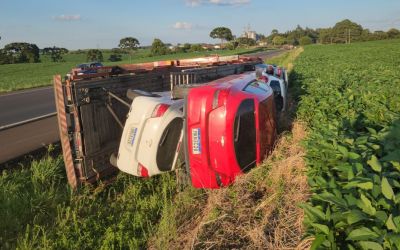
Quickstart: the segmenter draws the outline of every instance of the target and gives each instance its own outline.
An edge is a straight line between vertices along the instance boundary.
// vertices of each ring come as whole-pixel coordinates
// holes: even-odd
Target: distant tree
[[[229,41],[233,40],[233,36],[231,31],[229,28],[225,27],[216,27],[218,28],[214,28],[210,33],[210,37],[214,39],[220,39],[221,41],[221,49],[224,41]]]
[[[308,36],[304,36],[300,38],[299,43],[300,45],[305,46],[303,45],[308,45],[313,43],[312,39]]]
[[[204,50],[201,44],[192,44],[190,47],[189,51],[192,52],[199,52],[204,51]]]
[[[111,53],[108,59],[108,60],[112,62],[121,61],[122,59],[122,50],[118,48],[113,48],[111,51]]]
[[[89,51],[88,49],[87,56],[87,60],[88,62],[92,61],[96,61],[100,62],[103,61],[103,56],[102,52],[98,49],[90,49]]]
[[[63,59],[62,55],[68,53],[68,50],[65,48],[61,48],[54,46],[53,47],[49,47],[43,48],[42,53],[44,55],[49,55],[52,61],[55,62],[62,62],[63,60]]]
[[[367,41],[372,40],[374,39],[372,34],[369,29],[363,29],[363,30],[360,37],[360,41]]]
[[[274,29],[271,31],[271,35],[278,35],[279,33],[280,32],[276,29]]]
[[[245,37],[240,37],[235,40],[238,42],[238,46],[244,46],[242,47],[252,46],[256,45],[256,41],[253,39]]]
[[[138,40],[139,39],[137,39],[133,37],[126,37],[121,39],[118,46],[123,50],[124,50],[129,53],[130,57],[130,61],[132,59],[132,55],[135,50],[137,50],[137,49],[140,44]]]
[[[392,39],[395,38],[400,38],[400,31],[397,29],[393,28],[387,31],[388,38]]]
[[[153,41],[151,48],[151,53],[153,56],[156,55],[164,55],[168,53],[168,49],[167,47],[160,39],[156,38]]]
[[[189,52],[191,49],[192,45],[188,43],[184,43],[182,47],[181,47],[184,53],[185,52]]]
[[[285,38],[282,36],[278,35],[274,37],[272,41],[273,44],[279,46],[283,45],[285,42]]]
[[[287,35],[286,39],[286,43],[289,44],[293,45],[295,46],[299,44],[298,38],[297,38],[295,33],[293,32],[291,32]]]
[[[344,20],[339,22],[335,24],[336,25],[332,28],[333,36],[333,42],[338,43],[350,43],[353,41],[360,41],[361,39],[361,35],[363,30],[362,26],[356,23],[349,20],[350,19],[346,19]]]
[[[237,38],[236,40],[233,40],[225,44],[225,48],[231,50],[235,50],[239,45],[238,41],[237,43]]]
[[[130,37],[125,37],[120,40],[118,47],[124,50],[136,50],[140,44],[138,40],[136,38]]]
[[[333,36],[332,29],[330,28],[320,28],[316,30],[319,33],[318,42],[322,44],[334,43],[333,42]]]
[[[374,31],[376,32],[372,33],[373,40],[381,40],[388,39],[388,34],[386,32],[382,31]]]
[[[8,63],[36,63],[40,61],[39,48],[34,44],[27,43],[23,42],[15,42],[17,43],[12,43],[8,44],[4,47],[3,52],[8,59],[3,61],[8,61]]]
[[[0,49],[0,65],[4,64],[8,64],[13,63],[9,60],[11,59],[9,55],[7,55],[7,53],[2,49]]]

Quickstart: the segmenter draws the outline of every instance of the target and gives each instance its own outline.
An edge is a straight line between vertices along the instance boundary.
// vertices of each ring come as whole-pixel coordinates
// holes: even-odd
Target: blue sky
[[[70,49],[87,48],[111,48],[117,46],[120,38],[130,36],[137,37],[142,45],[148,45],[156,37],[167,43],[202,42],[213,42],[208,33],[215,27],[222,26],[230,27],[235,35],[240,35],[246,26],[250,25],[252,29],[259,33],[268,34],[275,28],[281,31],[295,28],[297,24],[313,28],[333,26],[337,21],[348,18],[372,30],[386,30],[392,27],[400,29],[400,0],[287,0],[283,1],[273,0],[152,0],[142,1],[120,0],[0,0],[0,48],[9,42],[23,41],[35,43],[40,47],[56,45]]]

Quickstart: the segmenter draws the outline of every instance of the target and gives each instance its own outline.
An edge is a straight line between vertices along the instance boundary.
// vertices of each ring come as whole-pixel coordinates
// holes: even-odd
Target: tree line
[[[400,38],[400,32],[398,29],[392,28],[387,31],[376,31],[372,32],[368,29],[364,29],[361,25],[354,22],[348,19],[345,19],[335,24],[333,27],[312,29],[310,28],[303,28],[299,25],[294,29],[283,33],[279,33],[278,30],[274,29],[269,36],[263,37],[265,41],[278,46],[286,44],[297,46],[298,45],[306,45],[314,43],[326,44],[337,43],[348,43],[366,41],[378,40],[393,39]]]
[[[346,19],[335,24],[333,27],[312,29],[307,27],[303,28],[298,25],[295,29],[280,33],[277,29],[273,29],[269,36],[259,35],[259,41],[275,46],[281,46],[286,44],[295,46],[300,45],[306,45],[316,43],[324,44],[337,43],[348,43],[365,41],[391,39],[400,38],[400,30],[393,28],[386,31],[376,31],[372,32],[368,29],[364,29],[361,25]],[[64,62],[63,55],[70,53],[67,49],[54,46],[44,48],[40,50],[37,45],[24,42],[16,42],[8,44],[2,49],[0,49],[0,64],[29,63],[35,63],[40,62],[40,54],[49,56],[53,62]],[[210,32],[209,36],[214,39],[219,39],[221,43],[220,48],[227,49],[235,49],[239,47],[247,47],[256,45],[256,40],[246,37],[235,37],[230,29],[226,27],[216,27]],[[191,44],[187,43],[177,46],[172,49],[166,44],[156,37],[150,47],[150,52],[148,56],[157,56],[175,53],[199,52],[209,49],[200,44]],[[130,60],[140,45],[139,40],[133,37],[125,37],[120,40],[117,48],[112,49],[108,61],[114,62],[121,61],[124,54],[129,54]],[[103,52],[98,49],[91,49],[86,51],[86,56],[87,61],[104,61]],[[84,51],[78,50],[78,52],[85,53]]]

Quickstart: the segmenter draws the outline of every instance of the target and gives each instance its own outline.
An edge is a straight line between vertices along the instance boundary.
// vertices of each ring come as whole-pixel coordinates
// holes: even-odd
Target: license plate
[[[200,128],[195,128],[193,129],[192,130],[192,153],[195,154],[201,154],[201,137]]]
[[[128,137],[128,141],[127,141],[129,145],[133,146],[137,132],[137,128],[136,127],[132,127],[130,130]]]

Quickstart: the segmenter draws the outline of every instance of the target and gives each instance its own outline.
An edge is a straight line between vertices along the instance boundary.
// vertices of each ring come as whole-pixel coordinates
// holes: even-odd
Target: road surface
[[[42,147],[49,144],[59,141],[59,136],[57,124],[57,116],[51,116],[51,117],[32,122],[22,125],[0,131],[0,163],[3,163],[7,161],[15,158],[22,155],[29,153]]]
[[[17,91],[5,94],[0,94],[0,127],[16,123],[55,112],[57,110],[55,109],[54,92],[53,87],[46,87],[44,88],[37,88],[29,90]]]
[[[17,91],[0,95],[0,163],[2,163],[40,148],[51,143],[59,141],[57,119],[55,115],[48,116],[56,111],[54,97],[53,87],[46,87],[42,88],[37,88],[29,90]],[[276,56],[284,52],[280,50],[274,51],[265,51],[249,54],[249,56],[257,56],[264,59]],[[46,118],[36,120],[34,119],[47,115]],[[36,121],[25,122],[32,119]]]
[[[255,56],[260,57],[264,60],[277,56],[278,56],[286,51],[284,50],[282,50],[278,49],[280,50],[264,51],[258,52],[250,54],[246,54],[249,56]]]

